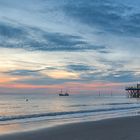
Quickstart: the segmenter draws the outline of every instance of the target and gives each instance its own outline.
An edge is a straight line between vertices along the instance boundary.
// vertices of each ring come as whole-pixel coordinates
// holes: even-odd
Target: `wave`
[[[80,107],[93,106],[106,105],[106,106],[110,105],[114,106],[112,105],[130,105],[135,103],[131,103],[125,102],[127,103],[110,103],[96,104],[79,104],[66,106],[64,107]]]
[[[116,111],[120,111],[134,109],[140,109],[140,106],[134,106],[130,107],[125,107],[115,108],[103,109],[87,110],[72,111],[66,112],[53,112],[49,113],[33,114],[26,115],[10,116],[0,116],[0,120],[1,122],[4,121],[20,120],[27,119],[32,119],[42,117],[53,117],[60,116],[71,115],[75,114],[79,115],[77,114],[81,114],[85,115],[85,113],[92,113],[96,112],[94,113],[103,112]]]

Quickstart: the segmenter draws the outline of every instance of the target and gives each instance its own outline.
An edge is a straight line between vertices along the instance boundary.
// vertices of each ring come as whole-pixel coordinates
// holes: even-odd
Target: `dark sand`
[[[138,116],[136,117],[131,117],[123,118],[111,119],[94,122],[88,122],[71,124],[60,126],[55,127],[47,129],[38,130],[38,131],[25,132],[14,134],[2,136],[0,136],[0,140],[140,140],[140,117]]]

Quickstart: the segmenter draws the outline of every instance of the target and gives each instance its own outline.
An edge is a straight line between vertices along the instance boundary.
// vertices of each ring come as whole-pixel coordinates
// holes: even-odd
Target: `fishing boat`
[[[61,93],[60,91],[59,96],[69,96],[69,93],[66,91],[64,94],[62,90],[61,89]]]

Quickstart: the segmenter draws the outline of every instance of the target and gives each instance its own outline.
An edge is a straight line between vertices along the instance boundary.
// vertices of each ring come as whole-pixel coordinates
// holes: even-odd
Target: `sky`
[[[73,93],[94,93],[100,90],[104,92],[112,91],[116,93],[123,93],[125,86],[139,82],[140,76],[140,65],[139,61],[140,59],[140,13],[139,0],[69,0],[23,0],[25,1],[17,0],[0,0],[0,93],[45,93],[43,92],[51,93],[55,93],[62,88],[65,90],[67,89]]]

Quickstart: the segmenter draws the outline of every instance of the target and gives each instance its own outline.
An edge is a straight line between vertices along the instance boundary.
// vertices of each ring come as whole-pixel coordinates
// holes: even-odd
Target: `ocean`
[[[86,95],[76,94],[71,94],[71,95],[67,97],[63,96],[63,97],[59,96],[56,94],[22,94],[14,95],[10,94],[12,95],[0,95],[0,134],[15,132],[20,131],[24,131],[47,127],[49,127],[66,123],[80,122],[85,121],[95,121],[110,118],[122,117],[127,116],[132,116],[139,115],[140,109],[140,101],[137,99],[127,98],[126,95],[121,94],[123,95],[114,94],[111,96],[110,94],[98,95],[92,95],[84,94]]]

